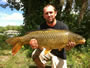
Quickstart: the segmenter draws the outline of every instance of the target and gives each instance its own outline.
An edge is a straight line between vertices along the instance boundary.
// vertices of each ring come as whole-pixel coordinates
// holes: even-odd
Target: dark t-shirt
[[[49,29],[49,28],[53,29],[57,29],[64,30],[62,29],[67,30],[68,30],[68,26],[61,21],[58,21],[57,19],[56,23],[57,24],[53,27],[48,26],[46,23],[42,23],[40,26],[40,29]],[[66,54],[65,49],[62,49],[60,52],[58,49],[54,49],[50,52],[53,54],[63,59],[66,59]]]

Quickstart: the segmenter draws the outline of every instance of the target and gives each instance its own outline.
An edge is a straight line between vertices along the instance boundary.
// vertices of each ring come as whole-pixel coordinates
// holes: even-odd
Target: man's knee
[[[35,63],[36,64],[38,68],[45,68],[45,65],[40,61],[39,56],[41,52],[41,50],[34,50],[32,54],[32,58]]]

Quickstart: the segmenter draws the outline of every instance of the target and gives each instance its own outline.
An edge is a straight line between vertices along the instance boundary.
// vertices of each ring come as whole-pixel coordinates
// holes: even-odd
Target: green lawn
[[[11,55],[11,48],[5,48],[5,50],[3,46],[3,50],[0,46],[0,68],[36,68],[36,66],[32,59],[28,54],[29,53],[29,49],[25,49],[27,50],[22,49],[14,56]],[[83,47],[81,51],[76,49],[75,48],[68,52],[67,53],[67,58],[68,68],[89,68],[90,66],[90,48],[88,47],[84,48]],[[48,61],[47,66],[46,68],[50,68],[51,62],[49,62]],[[7,47],[9,47],[8,44]]]
[[[23,50],[25,51],[21,50],[14,56],[11,55],[11,50],[0,50],[0,68],[36,68],[36,66],[31,57],[28,56],[27,58],[27,56],[28,50]],[[47,64],[47,68],[50,68],[49,64],[48,66]],[[50,65],[50,62],[49,63]]]

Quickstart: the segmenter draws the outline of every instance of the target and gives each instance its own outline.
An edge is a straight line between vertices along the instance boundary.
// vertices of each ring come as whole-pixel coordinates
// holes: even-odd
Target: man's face
[[[46,21],[46,22],[50,23],[54,23],[52,22],[54,21],[57,14],[57,11],[54,10],[54,7],[50,6],[48,6],[44,8],[43,11],[43,16]]]

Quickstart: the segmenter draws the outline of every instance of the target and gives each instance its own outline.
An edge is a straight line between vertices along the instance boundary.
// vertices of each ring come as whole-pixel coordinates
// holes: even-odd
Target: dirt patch
[[[3,62],[9,59],[9,56],[0,56],[0,62]]]

